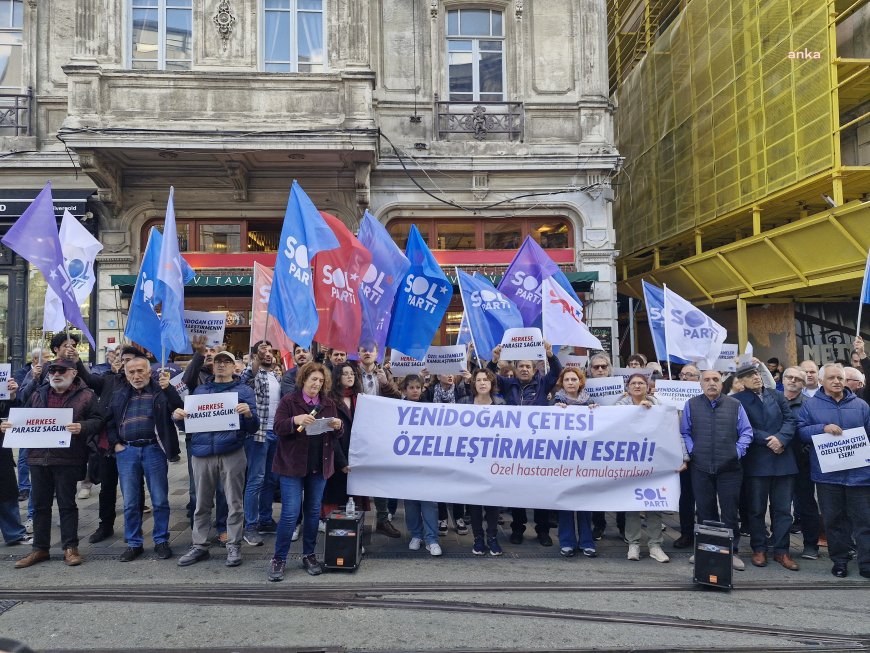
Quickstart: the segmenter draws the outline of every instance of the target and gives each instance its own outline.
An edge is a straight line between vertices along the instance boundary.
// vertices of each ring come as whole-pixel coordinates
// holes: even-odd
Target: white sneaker
[[[301,524],[297,524],[295,528],[294,529],[291,539],[294,542],[298,540],[300,536],[301,530]]]
[[[639,561],[640,559],[640,544],[630,544],[629,547],[627,557],[628,560]]]
[[[442,549],[438,543],[434,543],[432,544],[426,545],[427,550],[429,551],[430,555],[435,556],[442,556]]]
[[[420,550],[422,544],[422,540],[420,538],[412,537],[409,543],[408,548],[415,551]]]
[[[24,526],[27,534],[29,535],[33,533],[33,520],[28,518],[24,524]]]
[[[649,549],[649,556],[658,562],[663,563],[668,563],[670,559],[660,546],[650,546]]]
[[[86,499],[90,498],[91,494],[91,488],[89,487],[82,486],[77,495],[77,499]]]
[[[741,571],[745,570],[745,563],[736,554],[732,556],[732,569]]]
[[[318,532],[323,533],[327,532],[326,531],[326,521],[324,520],[320,520],[318,526]]]
[[[689,564],[694,564],[695,562],[695,555],[693,554],[689,559]]]

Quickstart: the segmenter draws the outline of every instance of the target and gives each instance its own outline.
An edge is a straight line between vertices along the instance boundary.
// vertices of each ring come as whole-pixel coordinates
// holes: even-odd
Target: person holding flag
[[[519,328],[523,326],[523,319],[517,306],[496,289],[488,279],[476,272],[471,276],[456,267],[457,280],[465,309],[463,320],[468,329],[475,351],[490,352],[501,343],[506,329]]]

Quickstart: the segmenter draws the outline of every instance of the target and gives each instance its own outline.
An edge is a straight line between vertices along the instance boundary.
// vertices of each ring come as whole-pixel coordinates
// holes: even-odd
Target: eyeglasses
[[[54,375],[58,374],[62,375],[66,373],[68,369],[69,368],[61,367],[54,367],[48,369],[48,374],[50,375]]]
[[[638,387],[642,386],[646,386],[648,385],[644,382],[640,381],[636,382],[633,382],[628,385],[632,386],[636,386]]]
[[[680,373],[679,376],[680,379],[693,379],[700,378],[700,374],[688,373]]]
[[[591,365],[592,369],[599,369],[603,370],[608,368],[610,366],[606,364],[601,364],[603,365]]]
[[[784,380],[803,382],[804,382],[804,379],[800,377],[792,375],[785,375],[783,376]]]

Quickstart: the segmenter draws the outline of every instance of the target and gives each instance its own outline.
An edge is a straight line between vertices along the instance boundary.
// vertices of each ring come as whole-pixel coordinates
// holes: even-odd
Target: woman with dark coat
[[[303,513],[303,553],[302,566],[311,575],[322,574],[322,567],[315,554],[322,497],[326,482],[333,474],[336,468],[348,472],[347,462],[339,441],[343,427],[336,404],[328,395],[331,388],[331,374],[321,363],[308,362],[297,373],[295,391],[281,398],[274,420],[273,431],[278,437],[272,470],[277,477],[281,489],[282,507],[276,538],[275,550],[268,576],[271,581],[283,580],[287,554],[300,509]],[[319,419],[329,419],[330,431],[310,435],[305,431]]]
[[[4,435],[0,432],[0,533],[7,545],[29,543],[33,540],[27,536],[24,526],[21,524],[18,500],[18,483],[16,477],[16,467],[11,448],[3,448]],[[0,414],[5,419],[9,412],[9,408],[13,405],[15,399],[0,401]],[[10,378],[8,382],[10,395],[14,398],[18,387],[16,381]]]

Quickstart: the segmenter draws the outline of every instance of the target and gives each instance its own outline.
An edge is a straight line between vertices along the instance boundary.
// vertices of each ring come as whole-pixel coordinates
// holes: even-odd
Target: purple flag
[[[544,277],[564,275],[558,267],[531,236],[527,236],[507,270],[497,289],[518,307],[525,327],[541,326],[542,305],[541,288]]]
[[[358,240],[371,252],[372,262],[364,276],[360,288],[360,302],[362,310],[362,329],[359,344],[368,349],[377,345],[379,361],[383,358],[385,342],[389,328],[393,304],[396,293],[410,266],[410,262],[396,245],[382,224],[367,211],[365,211],[358,234]]]
[[[64,317],[86,336],[92,347],[95,347],[95,341],[84,321],[74,293],[73,284],[65,265],[60,241],[51,192],[51,185],[48,181],[43,189],[23,214],[0,241],[41,271],[48,285],[62,301]]]

